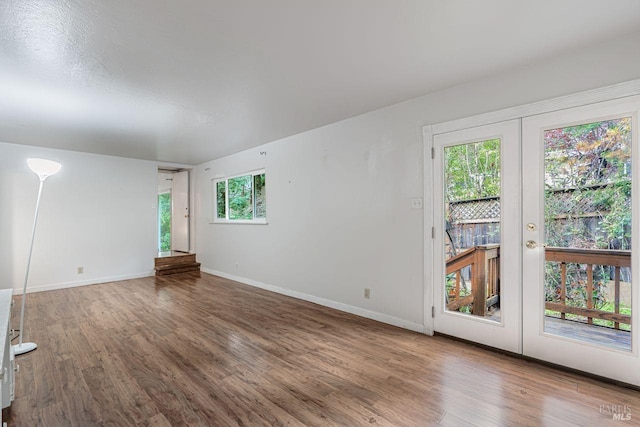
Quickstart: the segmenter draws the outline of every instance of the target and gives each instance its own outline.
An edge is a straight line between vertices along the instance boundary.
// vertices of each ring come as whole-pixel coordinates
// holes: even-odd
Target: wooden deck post
[[[474,267],[472,275],[472,282],[473,304],[472,314],[484,317],[486,313],[486,281],[487,265],[488,261],[486,255],[486,248],[479,247],[475,254]]]

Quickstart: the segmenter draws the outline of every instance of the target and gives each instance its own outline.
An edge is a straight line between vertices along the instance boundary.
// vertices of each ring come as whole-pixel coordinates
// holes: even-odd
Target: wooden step
[[[194,263],[186,263],[166,265],[155,268],[157,276],[174,274],[195,271],[199,271],[201,265],[198,261]]]
[[[155,257],[155,267],[165,265],[189,262],[196,262],[196,254],[192,253],[178,253],[174,252],[168,256]]]
[[[196,254],[190,253],[170,252],[172,253],[167,253],[155,258],[154,262],[155,266],[156,275],[166,275],[200,270],[200,263],[196,261]]]

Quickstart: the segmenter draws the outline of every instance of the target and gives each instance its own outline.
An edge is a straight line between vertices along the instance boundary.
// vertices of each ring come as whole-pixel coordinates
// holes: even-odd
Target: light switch
[[[421,198],[415,198],[411,199],[411,208],[414,209],[422,209],[423,207],[423,199]]]

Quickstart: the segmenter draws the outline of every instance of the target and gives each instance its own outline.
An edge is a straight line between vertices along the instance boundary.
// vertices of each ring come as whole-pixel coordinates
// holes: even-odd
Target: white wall
[[[156,226],[157,163],[153,162],[11,144],[0,143],[0,265],[0,288],[22,289],[39,180],[26,166],[27,157],[43,157],[63,163],[62,171],[46,180],[41,203],[29,281],[28,291],[42,290],[151,275],[157,245]],[[76,272],[79,266],[85,267],[83,275]]]
[[[416,330],[423,330],[424,320],[423,260],[431,256],[423,250],[423,211],[410,209],[410,198],[423,197],[423,174],[431,176],[430,164],[423,172],[422,126],[640,78],[640,57],[637,53],[640,34],[583,50],[543,63],[498,75],[419,98],[200,165],[195,170],[195,192],[197,252],[204,270]],[[266,167],[268,225],[209,224],[212,213],[212,178],[236,174]],[[363,299],[364,287],[371,288],[371,299]],[[425,208],[430,211],[430,201],[425,199]]]

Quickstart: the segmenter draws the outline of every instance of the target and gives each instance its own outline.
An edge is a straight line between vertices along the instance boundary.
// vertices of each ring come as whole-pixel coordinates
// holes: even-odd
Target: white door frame
[[[424,172],[423,176],[424,194],[423,228],[424,256],[423,278],[424,298],[424,333],[430,336],[434,335],[434,327],[435,307],[434,300],[433,285],[435,278],[433,268],[434,231],[433,222],[433,191],[434,173],[432,165],[432,160],[434,156],[432,126],[425,126],[423,129],[423,168]],[[430,173],[426,173],[429,169]]]

